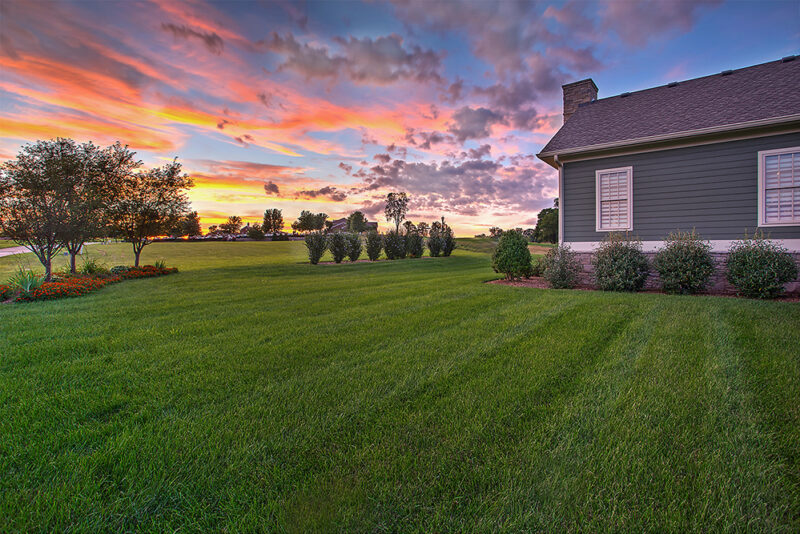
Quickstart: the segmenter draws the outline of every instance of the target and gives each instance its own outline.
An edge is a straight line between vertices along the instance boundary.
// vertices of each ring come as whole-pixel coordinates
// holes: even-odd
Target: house
[[[348,231],[348,218],[343,218],[332,221],[330,226],[327,232],[344,232]],[[373,230],[377,231],[378,227],[378,222],[367,222],[366,225],[368,231]]]
[[[611,231],[628,232],[642,240],[645,252],[656,252],[671,231],[696,229],[711,245],[718,263],[724,262],[724,254],[734,241],[759,229],[788,249],[800,263],[800,56],[790,56],[779,60],[634,92],[598,99],[598,88],[591,78],[563,85],[563,125],[537,156],[558,171],[560,242],[587,256]],[[722,275],[711,283],[725,285]]]

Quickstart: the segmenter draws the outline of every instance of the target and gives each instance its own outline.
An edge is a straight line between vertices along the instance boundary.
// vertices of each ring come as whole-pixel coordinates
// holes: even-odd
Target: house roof
[[[583,152],[613,146],[624,146],[663,139],[776,123],[790,119],[800,121],[800,56],[791,56],[780,60],[685,81],[601,99],[581,105],[547,144],[539,155],[541,159],[558,154]]]

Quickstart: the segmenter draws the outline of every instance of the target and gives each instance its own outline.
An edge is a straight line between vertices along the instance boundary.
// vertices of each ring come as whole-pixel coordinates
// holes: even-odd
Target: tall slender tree
[[[396,232],[399,232],[400,225],[405,218],[408,211],[408,198],[405,192],[396,193],[392,192],[387,195],[385,210],[385,214],[387,221],[394,222],[396,227]]]

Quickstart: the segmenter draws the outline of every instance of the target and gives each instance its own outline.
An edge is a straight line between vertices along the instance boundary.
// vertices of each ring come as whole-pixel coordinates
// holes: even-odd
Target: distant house
[[[347,218],[343,218],[332,221],[330,228],[327,230],[330,232],[344,232],[348,231],[348,222]],[[377,231],[378,227],[378,222],[368,222],[366,223],[368,230],[373,230],[373,229]]]
[[[791,56],[776,61],[600,99],[594,80],[588,79],[563,85],[563,125],[537,156],[558,171],[560,240],[579,252],[591,252],[610,231],[626,231],[642,240],[645,251],[655,251],[670,231],[695,229],[712,244],[714,252],[725,253],[734,240],[760,229],[794,253],[800,253],[800,56]]]

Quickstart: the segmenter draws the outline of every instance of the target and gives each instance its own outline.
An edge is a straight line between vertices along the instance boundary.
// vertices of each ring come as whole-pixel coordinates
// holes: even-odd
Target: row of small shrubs
[[[5,300],[14,297],[16,302],[26,302],[73,297],[83,295],[101,288],[107,285],[125,280],[161,276],[177,273],[178,268],[168,268],[164,262],[158,262],[154,265],[147,265],[138,267],[116,266],[109,269],[96,262],[89,262],[88,268],[85,264],[77,274],[63,272],[55,274],[50,282],[45,282],[43,277],[38,276],[31,271],[21,270],[10,279],[10,284],[0,285],[0,300]]]
[[[740,295],[757,298],[771,298],[781,294],[786,283],[796,279],[798,272],[794,261],[784,248],[759,233],[734,243],[729,252],[726,262],[726,278]],[[659,274],[663,290],[668,293],[691,294],[704,291],[714,271],[714,264],[709,243],[693,232],[673,232],[665,239],[664,246],[656,253],[652,266]],[[496,272],[503,272],[508,279],[540,275],[554,288],[572,288],[577,284],[581,266],[575,254],[565,245],[551,249],[540,264],[532,262],[524,236],[515,232],[508,232],[503,235],[493,257],[493,266]],[[642,242],[627,235],[611,233],[592,256],[595,285],[600,289],[607,291],[641,291],[650,272],[650,262],[642,250]]]
[[[305,238],[310,263],[315,264],[319,263],[326,250],[330,251],[335,263],[340,263],[346,258],[353,262],[358,260],[364,248],[370,261],[378,260],[383,250],[389,260],[402,259],[407,257],[416,258],[422,257],[426,244],[431,256],[449,256],[456,247],[455,239],[451,231],[441,233],[425,238],[418,232],[409,232],[405,234],[395,231],[391,231],[381,235],[373,231],[367,234],[365,240],[365,247],[360,234],[340,232],[328,234],[317,232],[310,233]]]

